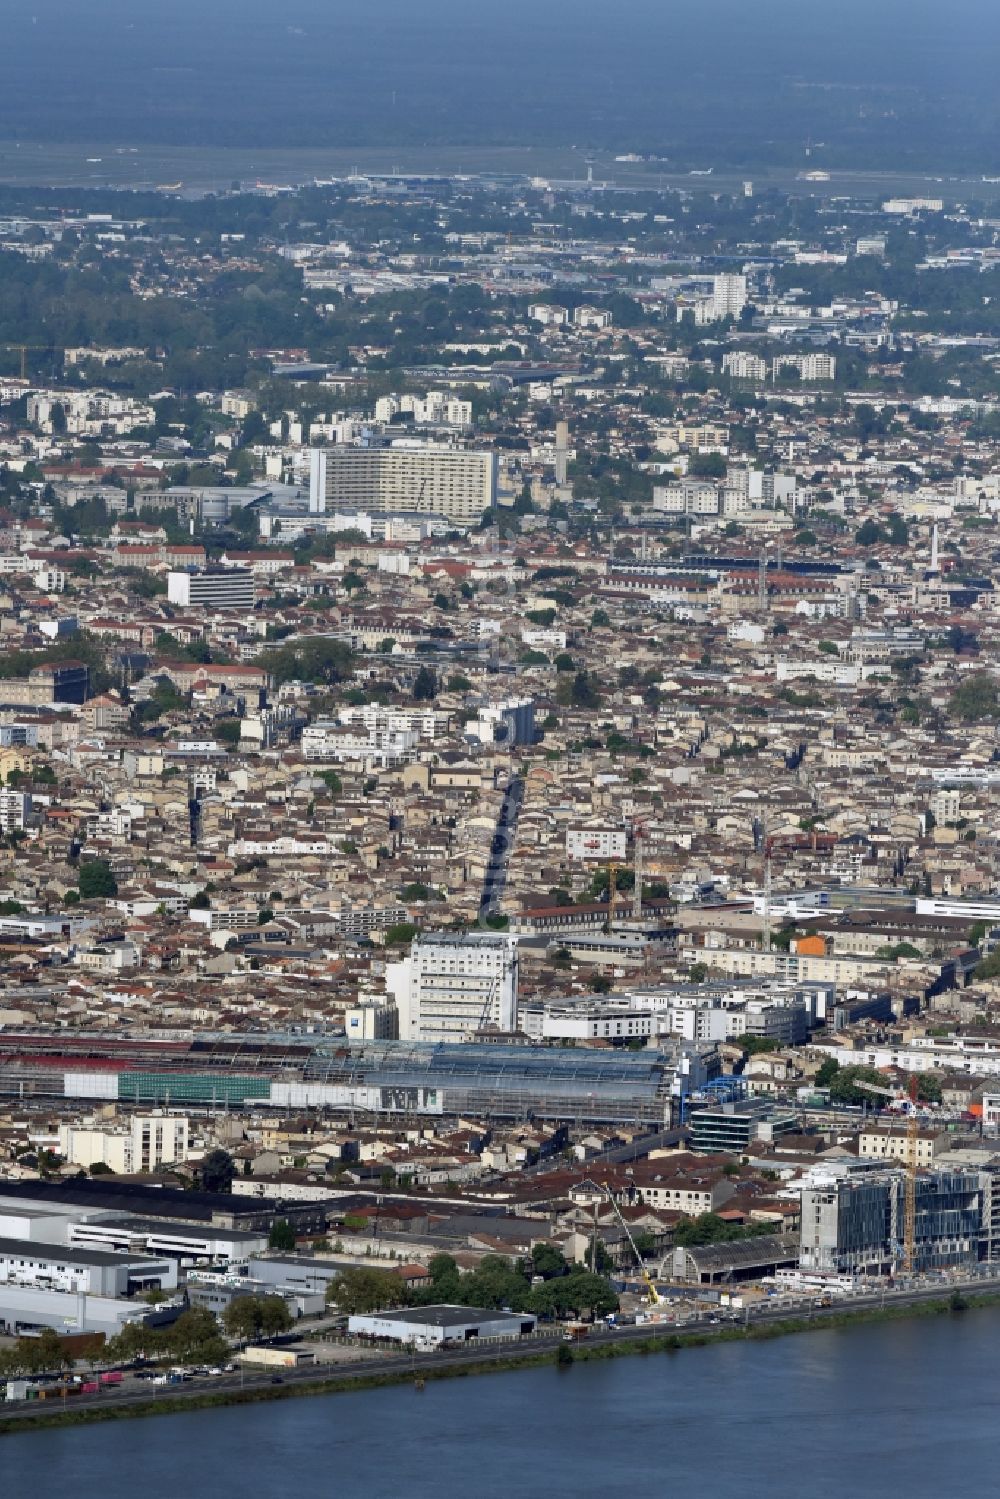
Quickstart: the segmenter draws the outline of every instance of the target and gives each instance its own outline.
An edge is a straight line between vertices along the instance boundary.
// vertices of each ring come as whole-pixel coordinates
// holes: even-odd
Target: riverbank
[[[226,1388],[103,1397],[91,1405],[48,1410],[36,1403],[0,1410],[0,1437],[19,1431],[77,1426],[140,1417],[186,1413],[206,1409],[376,1389],[416,1382],[440,1381],[510,1370],[536,1368],[560,1362],[569,1374],[574,1363],[678,1352],[724,1342],[761,1342],[808,1332],[943,1315],[962,1316],[969,1311],[1000,1305],[1000,1290],[994,1288],[961,1287],[959,1305],[949,1296],[917,1294],[901,1304],[850,1308],[822,1308],[807,1316],[762,1318],[747,1325],[698,1326],[690,1329],[623,1329],[571,1346],[555,1336],[530,1350],[518,1345],[481,1355],[399,1357],[380,1369],[320,1375],[304,1371],[275,1384],[270,1376],[252,1384]]]

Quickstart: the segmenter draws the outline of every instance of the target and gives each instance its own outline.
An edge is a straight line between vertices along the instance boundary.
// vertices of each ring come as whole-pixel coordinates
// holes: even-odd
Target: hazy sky
[[[696,0],[508,0],[492,6],[477,0],[163,0],[29,0],[17,7],[7,0],[0,60],[0,138],[179,140],[301,144],[383,140],[530,141],[542,137],[602,145],[697,143],[719,150],[723,140],[771,142],[828,131],[843,148],[930,149],[938,132],[941,150],[961,151],[964,129],[970,150],[988,152],[998,132],[996,82],[1000,52],[1000,0]]]

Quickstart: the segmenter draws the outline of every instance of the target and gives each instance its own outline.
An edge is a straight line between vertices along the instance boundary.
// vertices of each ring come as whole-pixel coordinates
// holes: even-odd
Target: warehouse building
[[[166,1256],[184,1265],[207,1262],[244,1265],[251,1254],[262,1252],[267,1247],[268,1237],[266,1233],[225,1228],[209,1225],[139,1217],[130,1215],[116,1216],[108,1214],[70,1225],[68,1238],[72,1245],[100,1246],[123,1253],[141,1252]]]
[[[177,1285],[177,1265],[171,1259],[132,1255],[125,1256],[100,1250],[60,1244],[49,1244],[13,1239],[0,1239],[0,1288],[12,1285],[117,1298],[152,1289],[173,1290]]]
[[[101,1333],[108,1337],[115,1336],[128,1322],[144,1322],[150,1319],[153,1310],[143,1303],[131,1300],[88,1295],[85,1291],[75,1292],[15,1285],[0,1285],[0,1331],[12,1337],[50,1327],[62,1335]]]
[[[673,1281],[706,1285],[731,1284],[775,1275],[778,1269],[797,1267],[799,1258],[799,1235],[776,1234],[729,1242],[674,1248],[671,1264]]]
[[[380,1313],[351,1315],[348,1320],[348,1332],[362,1337],[394,1341],[407,1346],[431,1348],[463,1344],[486,1339],[514,1340],[533,1333],[537,1320],[533,1315],[445,1305],[420,1308],[392,1310]]]
[[[251,1199],[227,1194],[159,1187],[117,1179],[79,1177],[57,1181],[28,1180],[4,1182],[0,1194],[0,1211],[19,1211],[31,1206],[54,1214],[74,1214],[74,1222],[102,1213],[174,1220],[188,1226],[195,1224],[261,1233],[266,1236],[276,1219],[286,1219],[300,1233],[321,1232],[327,1224],[322,1204],[300,1201],[286,1203],[279,1198]]]

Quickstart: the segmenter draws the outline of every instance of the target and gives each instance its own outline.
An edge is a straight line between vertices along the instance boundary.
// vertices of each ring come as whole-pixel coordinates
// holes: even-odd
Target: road
[[[166,1410],[195,1396],[277,1391],[278,1386],[306,1389],[334,1381],[364,1380],[373,1376],[420,1377],[442,1369],[485,1364],[501,1366],[534,1354],[554,1353],[566,1340],[559,1329],[510,1343],[475,1343],[427,1354],[393,1353],[382,1358],[311,1365],[282,1371],[277,1377],[272,1371],[197,1377],[179,1386],[157,1386],[129,1375],[122,1385],[93,1396],[74,1396],[65,1407],[82,1411],[98,1407],[161,1406]],[[590,1331],[585,1345],[625,1344],[694,1332],[711,1334],[744,1327],[806,1319],[820,1324],[847,1313],[906,1306],[949,1296],[955,1290],[972,1297],[1000,1292],[1000,1277],[993,1275],[937,1282],[836,1299],[830,1307],[816,1306],[814,1297],[782,1298],[778,1304],[767,1302],[749,1313],[706,1310],[670,1321],[609,1329],[598,1323]],[[0,1430],[62,1412],[63,1403],[31,1401],[0,1405]]]
[[[513,776],[506,787],[492,842],[490,861],[486,868],[480,906],[480,917],[484,918],[497,912],[504,893],[506,883],[509,850],[513,842],[524,795],[524,781],[518,776]]]

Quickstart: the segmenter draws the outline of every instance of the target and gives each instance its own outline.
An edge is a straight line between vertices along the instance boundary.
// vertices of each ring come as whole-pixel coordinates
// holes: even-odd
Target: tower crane
[[[918,1127],[917,1106],[918,1080],[915,1074],[911,1074],[909,1081],[909,1093],[910,1107],[907,1122],[907,1152],[904,1218],[904,1248],[903,1269],[910,1274],[914,1269],[916,1225],[916,1194]]]
[[[643,863],[644,845],[647,834],[648,824],[643,820],[637,819],[633,823],[634,867],[633,918],[637,921],[641,920],[642,914],[642,891],[644,867]]]
[[[608,912],[606,924],[606,930],[609,935],[613,932],[617,877],[619,866],[615,861],[608,864]]]
[[[606,1198],[611,1205],[625,1233],[633,1253],[641,1276],[645,1284],[650,1305],[656,1306],[662,1304],[664,1299],[659,1293],[652,1276],[645,1267],[632,1234],[615,1198],[607,1186],[588,1180],[576,1192],[588,1191],[595,1215],[595,1237],[596,1239],[597,1207],[602,1198]]]
[[[53,353],[59,352],[54,345],[37,346],[20,343],[8,343],[0,346],[5,351],[14,351],[20,355],[20,380],[27,380],[27,356],[30,352]]]

